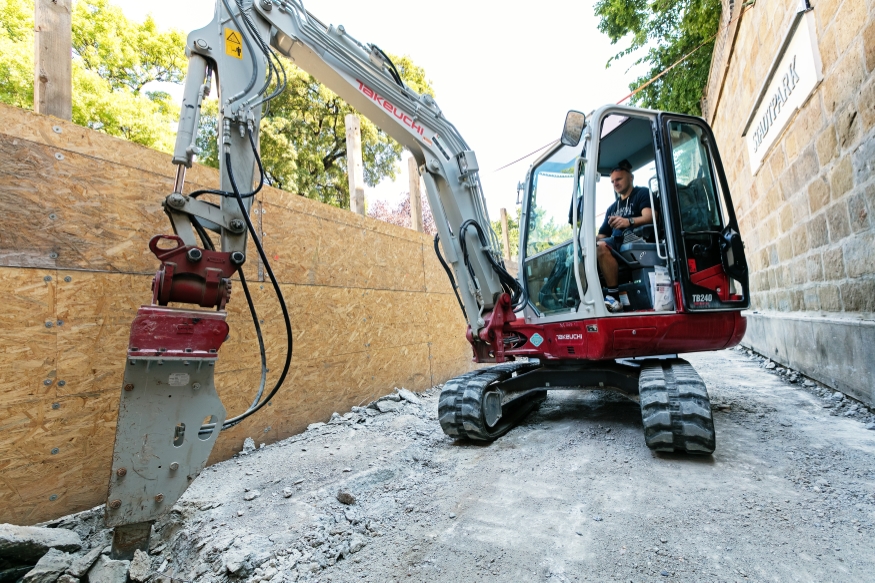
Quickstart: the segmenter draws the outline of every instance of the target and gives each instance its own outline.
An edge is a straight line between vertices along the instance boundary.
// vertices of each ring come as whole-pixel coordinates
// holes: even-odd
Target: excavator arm
[[[140,308],[131,329],[105,514],[106,525],[115,527],[112,558],[128,558],[148,545],[152,522],[169,510],[203,469],[220,430],[232,426],[264,406],[283,383],[291,358],[291,326],[282,294],[248,215],[252,199],[265,182],[259,154],[259,125],[263,107],[285,87],[286,75],[278,55],[284,56],[339,95],[412,153],[423,177],[445,259],[444,264],[465,315],[477,362],[504,362],[503,326],[526,301],[522,286],[504,270],[498,241],[490,226],[480,183],[476,156],[430,95],[421,95],[404,84],[390,58],[375,45],[360,43],[341,27],[326,26],[306,10],[300,0],[217,0],[213,22],[189,35],[186,48],[189,62],[173,162],[178,166],[174,188],[163,204],[175,234],[154,236],[149,247],[162,264],[153,281],[153,302]],[[250,234],[280,301],[289,342],[284,367],[271,393],[263,398],[264,381],[250,409],[229,420],[214,388],[213,372],[220,347],[229,332],[224,309],[231,296],[231,277],[237,274],[248,300],[249,294],[241,267],[247,260],[247,239]],[[218,134],[220,181],[218,189],[184,193],[185,174],[199,153],[196,140],[202,102],[210,92],[215,76],[219,98]],[[213,311],[170,307],[170,303],[189,304]],[[203,194],[218,196],[218,204],[198,199]],[[209,233],[218,235],[220,246],[215,248]]]
[[[447,120],[431,95],[419,94],[405,84],[387,55],[375,45],[363,44],[348,34],[343,27],[326,26],[308,12],[299,0],[256,0],[250,3],[218,0],[213,22],[188,36],[190,64],[174,160],[182,168],[192,163],[202,89],[211,71],[217,73],[220,105],[220,166],[223,190],[231,191],[226,168],[229,162],[240,184],[251,185],[254,153],[247,143],[250,134],[256,143],[262,103],[270,98],[265,80],[272,52],[281,54],[323,83],[412,153],[422,174],[444,253],[452,271],[468,323],[476,341],[487,324],[487,317],[504,293],[512,294],[517,305],[521,305],[521,289],[504,276],[499,244],[490,226],[479,178],[476,156],[453,125]],[[175,226],[186,223],[181,214],[188,213],[206,219],[179,187],[178,205],[172,212]],[[223,250],[243,250],[246,233],[236,234],[224,227],[222,238]],[[188,228],[189,241],[194,244],[194,236]],[[238,208],[228,214],[230,221]]]

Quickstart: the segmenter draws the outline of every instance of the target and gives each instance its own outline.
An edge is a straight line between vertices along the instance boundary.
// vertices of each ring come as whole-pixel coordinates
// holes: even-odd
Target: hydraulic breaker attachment
[[[229,333],[225,311],[206,311],[164,307],[169,301],[182,301],[206,307],[224,308],[230,294],[230,276],[238,269],[231,261],[231,254],[185,246],[177,236],[162,235],[153,238],[149,246],[163,264],[153,280],[153,304],[141,307],[132,325],[120,401],[114,450],[105,513],[105,525],[115,528],[111,558],[130,559],[136,549],[147,550],[152,523],[175,503],[204,467],[227,415],[214,387],[214,372],[219,349]],[[161,249],[158,245],[163,239],[177,242],[176,248]]]

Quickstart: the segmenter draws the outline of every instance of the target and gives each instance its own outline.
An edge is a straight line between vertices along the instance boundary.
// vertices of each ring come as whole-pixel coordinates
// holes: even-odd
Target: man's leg
[[[608,247],[609,243],[605,240],[599,240],[597,246],[597,262],[605,280],[606,286],[611,289],[615,289],[618,284],[618,264],[616,260]]]
[[[605,303],[608,310],[612,312],[618,312],[622,310],[622,306],[616,297],[619,293],[618,287],[618,264],[609,248],[610,242],[607,240],[600,240],[597,244],[597,262],[604,278],[607,289],[607,293],[605,296]]]

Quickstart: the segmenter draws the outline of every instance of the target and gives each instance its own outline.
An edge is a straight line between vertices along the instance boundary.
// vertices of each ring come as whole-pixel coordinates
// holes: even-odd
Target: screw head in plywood
[[[51,220],[55,220],[57,219],[57,215],[54,213],[50,213],[48,216],[49,219]]]
[[[47,282],[51,282],[52,280],[52,276],[48,276],[48,275],[44,277],[44,281]]]
[[[64,281],[68,283],[72,281],[72,277],[70,276],[65,276],[64,279]]]
[[[50,321],[45,322],[45,328],[49,328],[53,327],[54,323]]]
[[[53,494],[49,496],[49,500],[51,501],[55,501],[58,499],[58,495],[57,494]]]
[[[44,385],[47,386],[51,385],[52,384],[52,380],[50,379],[45,379],[43,382]]]
[[[58,257],[58,253],[54,252],[51,252],[49,255],[50,258],[53,259],[57,259]]]
[[[62,153],[58,152],[53,156],[59,161],[60,161],[64,160],[64,156]]]
[[[53,455],[57,455],[59,452],[60,451],[59,448],[55,447],[56,448],[52,448],[51,453]]]
[[[58,134],[61,134],[63,130],[61,130],[63,129],[59,126],[56,125],[52,127],[53,131]]]
[[[66,385],[66,381],[62,380],[58,381],[58,386],[61,387],[62,387]]]
[[[60,403],[56,403],[58,402],[52,404],[52,409],[56,410],[59,409],[60,409]]]

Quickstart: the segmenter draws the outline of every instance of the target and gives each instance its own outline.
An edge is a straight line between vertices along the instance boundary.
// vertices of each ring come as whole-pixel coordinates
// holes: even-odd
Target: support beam
[[[67,120],[72,120],[72,0],[35,0],[35,62],[34,107],[35,112]]]
[[[409,186],[409,192],[411,216],[411,228],[418,232],[423,232],[423,226],[420,185],[421,179],[417,163],[415,158],[412,155],[408,160]]]
[[[360,119],[355,114],[348,114],[345,118],[347,149],[347,158],[350,199],[350,210],[363,216],[365,215],[364,192],[363,164],[361,140],[361,128]]]
[[[504,251],[504,259],[509,262],[511,258],[509,235],[508,218],[507,213],[505,208],[500,208],[500,215],[502,235],[502,239]]]

